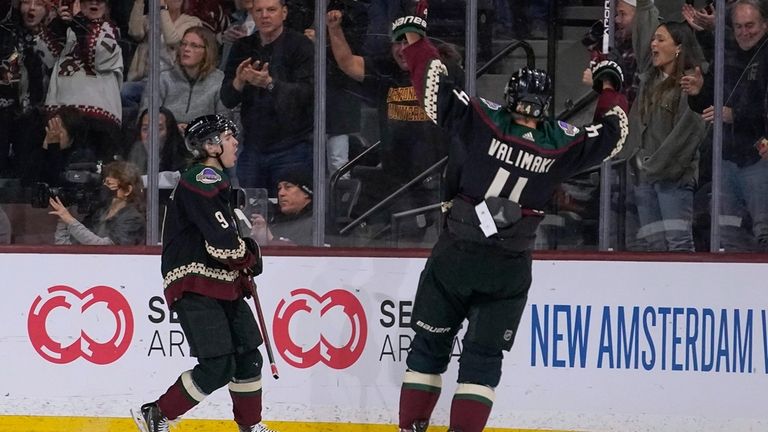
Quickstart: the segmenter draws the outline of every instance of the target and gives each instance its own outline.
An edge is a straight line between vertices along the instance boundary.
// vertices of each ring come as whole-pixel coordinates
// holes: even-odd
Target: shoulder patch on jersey
[[[502,106],[497,103],[488,100],[484,98],[479,98],[487,107],[493,110],[498,110],[502,108]]]
[[[576,127],[568,123],[562,121],[558,121],[558,125],[563,131],[566,135],[573,137],[577,135],[580,131],[579,128]]]
[[[222,178],[213,168],[207,167],[196,174],[195,179],[198,182],[204,184],[212,184],[220,182]]]

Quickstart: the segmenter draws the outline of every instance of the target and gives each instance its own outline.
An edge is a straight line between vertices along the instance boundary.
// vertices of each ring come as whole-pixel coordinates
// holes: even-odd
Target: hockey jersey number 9
[[[185,292],[194,292],[218,299],[234,300],[248,292],[248,280],[243,271],[254,265],[258,258],[247,246],[239,234],[230,199],[232,189],[227,174],[215,168],[203,165],[194,165],[183,173],[179,183],[171,196],[163,223],[162,273],[164,278],[165,295],[169,306]]]

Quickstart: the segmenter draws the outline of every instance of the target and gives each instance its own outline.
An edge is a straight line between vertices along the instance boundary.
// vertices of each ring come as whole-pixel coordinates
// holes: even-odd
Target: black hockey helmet
[[[507,105],[507,109],[514,113],[537,119],[544,117],[552,99],[552,83],[550,78],[546,71],[526,67],[520,69],[512,74],[505,89],[505,100]]]
[[[200,158],[206,156],[204,145],[208,143],[220,145],[221,141],[220,137],[223,132],[230,132],[234,135],[238,135],[238,129],[235,123],[222,115],[214,114],[212,115],[206,115],[195,118],[187,127],[185,135],[185,145],[195,158]]]

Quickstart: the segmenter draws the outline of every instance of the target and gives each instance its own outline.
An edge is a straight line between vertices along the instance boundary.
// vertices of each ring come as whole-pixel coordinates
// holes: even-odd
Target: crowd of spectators
[[[629,137],[620,159],[624,161],[627,185],[620,190],[626,206],[616,211],[621,213],[619,230],[626,234],[627,248],[644,251],[708,251],[711,225],[711,203],[713,144],[712,125],[714,118],[714,49],[715,9],[712,3],[685,2],[681,7],[682,22],[664,20],[653,0],[619,0],[617,4],[615,49],[607,56],[619,62],[624,70],[624,91],[631,103]],[[722,166],[719,222],[721,230],[721,249],[730,252],[766,251],[766,204],[768,172],[765,149],[761,151],[759,144],[768,132],[768,100],[767,85],[768,47],[765,47],[768,12],[765,0],[728,0],[726,22]],[[593,60],[606,57],[593,45]],[[592,80],[585,70],[584,81],[588,83]]]
[[[315,59],[314,0],[160,0],[159,143],[160,171],[183,171],[190,157],[182,138],[187,124],[199,115],[222,114],[240,125],[240,148],[233,178],[241,188],[264,188],[277,206],[264,222],[277,224],[294,218],[279,211],[283,202],[302,201],[301,227],[285,237],[277,226],[263,229],[270,237],[289,238],[293,244],[311,244],[311,209],[313,161]],[[149,2],[145,0],[0,0],[0,178],[17,180],[20,192],[44,183],[50,189],[73,186],[72,171],[88,170],[104,178],[110,162],[127,161],[130,173],[146,174],[149,148]],[[710,200],[714,76],[713,71],[715,12],[711,4],[681,2],[682,23],[662,19],[653,0],[617,0],[613,51],[607,56],[618,61],[624,70],[622,92],[630,99],[630,134],[623,154],[629,179],[623,193],[632,206],[625,220],[636,222],[623,228],[641,250],[668,251],[706,250],[696,233],[710,222],[695,210]],[[438,203],[452,186],[443,182],[440,171],[423,173],[447,155],[447,138],[431,123],[417,102],[398,43],[389,42],[388,31],[396,2],[332,0],[327,15],[326,169],[329,177],[372,142],[381,141],[373,154],[341,177],[362,183],[352,216],[361,215],[418,176],[422,177],[355,232],[373,238],[401,223],[397,233],[418,242],[439,223],[433,212],[403,214]],[[768,149],[759,145],[768,133],[768,48],[766,0],[728,1],[727,24],[722,186],[723,248],[735,251],[766,251],[768,244]],[[491,1],[496,31],[518,38],[545,38],[550,2],[517,2]],[[72,237],[73,220],[102,221],[90,238],[100,244],[125,244],[126,240],[104,240],[105,214],[80,214],[54,198],[50,203],[60,225],[50,242]],[[464,73],[458,48],[444,42],[439,49],[453,76]],[[606,58],[600,49],[603,28],[594,27],[585,41],[594,62]],[[2,240],[13,241],[13,223],[1,212]],[[570,199],[564,188],[555,199],[564,203]],[[144,196],[129,179],[132,189],[128,197]],[[582,80],[591,86],[588,67]],[[329,232],[340,228],[331,222]],[[46,222],[55,228],[55,217]]]

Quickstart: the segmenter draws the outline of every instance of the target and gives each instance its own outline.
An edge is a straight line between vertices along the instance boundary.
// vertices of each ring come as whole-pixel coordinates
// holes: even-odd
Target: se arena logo
[[[106,286],[95,286],[81,293],[72,287],[61,285],[49,287],[46,295],[38,296],[30,307],[27,325],[30,342],[40,356],[52,363],[61,364],[70,363],[81,357],[92,363],[102,365],[113,363],[125,353],[130,345],[134,330],[134,323],[132,311],[128,302],[123,295],[113,288]]]
[[[291,298],[281,300],[275,313],[272,327],[277,351],[286,362],[297,368],[309,368],[318,363],[322,363],[334,369],[345,369],[354,364],[360,357],[365,347],[368,331],[364,309],[359,300],[350,292],[338,289],[320,295],[306,288],[300,288],[291,292]]]

